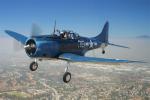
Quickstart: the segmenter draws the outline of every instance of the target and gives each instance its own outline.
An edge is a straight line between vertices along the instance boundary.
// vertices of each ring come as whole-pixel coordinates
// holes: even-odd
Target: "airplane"
[[[109,45],[125,48],[130,48],[125,46],[113,44],[114,43],[109,43],[108,39],[109,23],[108,21],[107,21],[104,26],[101,32],[101,33],[94,37],[89,38],[87,37],[80,36],[80,35],[72,31],[62,30],[64,31],[56,30],[56,21],[54,27],[54,31],[52,34],[48,35],[33,35],[29,37],[26,36],[16,32],[8,30],[5,30],[5,31],[8,35],[12,37],[24,45],[24,48],[26,53],[29,57],[34,58],[34,61],[31,62],[29,67],[31,71],[33,71],[37,70],[38,66],[38,60],[40,61],[46,59],[50,59],[48,60],[54,59],[58,60],[63,60],[67,62],[67,66],[65,68],[65,72],[63,76],[63,80],[66,84],[67,83],[71,80],[71,73],[69,72],[70,62],[81,62],[100,63],[124,63],[137,62],[135,61],[126,60],[114,59],[100,58],[90,57],[86,57],[85,54],[87,51],[99,48],[102,48],[102,54],[105,54],[105,48]]]

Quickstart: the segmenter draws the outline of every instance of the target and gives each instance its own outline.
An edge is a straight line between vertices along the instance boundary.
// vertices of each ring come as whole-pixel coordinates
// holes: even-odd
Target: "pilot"
[[[62,40],[64,37],[63,32],[60,32],[60,36]]]
[[[56,31],[56,35],[59,36],[60,36],[60,30],[57,29]]]
[[[68,39],[68,33],[66,32],[63,33],[63,38],[66,39]]]
[[[67,32],[60,32],[60,35],[61,39],[67,39]]]

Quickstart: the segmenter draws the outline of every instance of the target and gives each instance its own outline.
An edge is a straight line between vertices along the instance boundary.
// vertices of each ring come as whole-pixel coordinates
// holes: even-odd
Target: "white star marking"
[[[93,43],[91,39],[90,41],[89,45],[90,43],[90,48],[93,48]]]

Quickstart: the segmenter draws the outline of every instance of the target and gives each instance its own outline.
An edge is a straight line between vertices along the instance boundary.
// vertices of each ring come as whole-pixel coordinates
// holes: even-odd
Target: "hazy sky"
[[[0,0],[0,34],[4,34],[3,30],[8,29],[23,33],[29,33],[31,28],[31,24],[36,23],[40,25],[44,33],[48,33],[52,32],[53,28],[54,21],[56,18],[57,22],[57,27],[61,29],[70,29],[75,31],[79,33],[84,36],[91,36],[96,35],[100,32],[101,32],[103,25],[107,19],[110,23],[110,35],[112,36],[127,37],[133,37],[139,35],[149,35],[150,33],[150,0]]]

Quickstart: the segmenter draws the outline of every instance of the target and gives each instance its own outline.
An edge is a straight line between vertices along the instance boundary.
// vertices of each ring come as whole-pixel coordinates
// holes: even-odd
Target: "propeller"
[[[31,32],[30,36],[32,37],[33,36],[38,36],[42,34],[42,30],[41,29],[37,24],[33,23],[32,25]]]
[[[33,24],[32,25],[30,36],[32,38],[29,39],[24,47],[24,48],[29,55],[35,54],[34,53],[36,49],[36,44],[34,40],[33,39],[34,36],[37,36],[42,35],[42,31],[40,27],[36,24],[35,23]]]
[[[13,47],[14,51],[19,51],[25,49],[30,51],[31,50],[35,48],[36,48],[36,47],[35,43],[30,43],[26,45],[23,45],[19,42],[15,40],[13,42]],[[32,40],[33,36],[38,36],[42,34],[42,30],[41,29],[37,24],[33,23],[31,27],[31,31],[29,36]]]
[[[30,50],[37,47],[36,46],[34,43],[31,43],[26,45],[23,47],[27,50]]]

